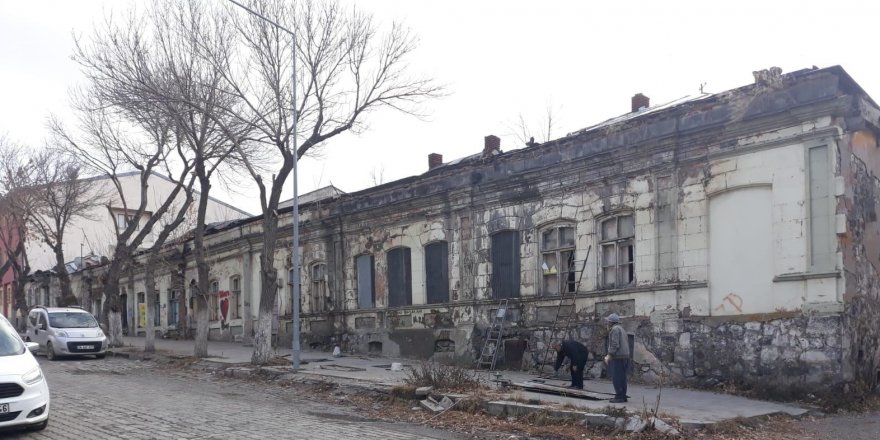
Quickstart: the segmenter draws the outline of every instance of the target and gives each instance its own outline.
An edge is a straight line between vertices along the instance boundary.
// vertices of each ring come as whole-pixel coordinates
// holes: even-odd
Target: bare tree
[[[514,136],[518,143],[527,146],[531,146],[552,140],[558,124],[558,112],[549,101],[542,117],[530,124],[525,116],[521,112],[512,123],[508,124],[511,136]],[[537,135],[538,141],[534,141]]]
[[[4,263],[0,265],[0,278],[2,278],[6,270],[11,270],[13,275],[13,299],[19,315],[23,318],[27,316],[28,310],[23,280],[31,273],[26,248],[28,231],[27,226],[34,207],[33,194],[34,169],[30,165],[24,148],[13,143],[4,137],[0,137],[0,246]],[[24,320],[17,322],[19,330],[23,330]]]
[[[65,306],[79,304],[72,290],[70,276],[67,270],[64,249],[64,239],[67,228],[75,219],[92,219],[94,209],[106,203],[106,194],[101,190],[100,183],[83,175],[82,165],[71,156],[55,149],[47,149],[32,155],[30,162],[34,174],[32,190],[33,200],[33,212],[28,219],[28,224],[35,235],[52,250],[55,260],[55,273],[59,280],[61,292],[61,305]]]
[[[384,165],[380,165],[377,167],[375,167],[371,170],[370,175],[371,180],[374,186],[378,186],[384,184]]]
[[[74,102],[75,109],[80,117],[79,132],[75,134],[67,129],[56,118],[51,121],[50,127],[66,150],[78,156],[90,169],[109,180],[113,188],[111,200],[105,205],[112,219],[118,211],[141,221],[126,222],[115,227],[115,242],[109,264],[102,274],[101,283],[105,300],[100,320],[107,325],[110,346],[122,346],[122,314],[124,307],[120,302],[120,278],[129,270],[133,254],[150,237],[155,226],[175,204],[176,200],[185,190],[193,165],[174,133],[171,123],[146,107],[139,109],[120,109],[100,99],[101,87],[109,87],[92,77],[90,91],[78,95]],[[151,200],[150,186],[163,170],[175,184],[164,200]],[[123,181],[129,177],[135,178],[136,188],[130,188]]]
[[[263,20],[229,6],[237,32],[238,45],[228,52],[207,47],[205,51],[224,72],[224,78],[244,103],[242,111],[236,113],[241,120],[252,123],[256,133],[250,140],[263,148],[261,158],[268,156],[274,168],[266,174],[253,157],[242,153],[242,159],[258,188],[263,220],[263,247],[260,259],[261,289],[252,363],[265,364],[271,357],[271,321],[278,288],[277,268],[275,254],[279,244],[278,205],[288,177],[294,169],[294,154],[298,158],[317,152],[325,141],[342,133],[366,129],[365,115],[382,108],[389,108],[417,115],[417,105],[442,93],[442,89],[431,80],[410,75],[406,64],[417,43],[416,38],[398,22],[382,33],[369,14],[353,9],[344,9],[335,1],[301,1],[294,4],[283,0],[246,1],[249,8],[295,32],[297,36],[295,49],[289,35]],[[292,103],[291,77],[294,72],[294,50],[296,54],[297,99]],[[292,106],[296,113],[296,125],[293,117]]]
[[[193,186],[195,182],[195,175],[192,175],[184,190],[185,198],[181,206],[176,206],[168,210],[169,217],[162,222],[161,229],[149,252],[145,266],[145,281],[147,317],[145,348],[144,352],[155,352],[155,311],[153,307],[153,297],[157,291],[155,273],[160,260],[163,247],[169,237],[178,232],[178,228],[186,221],[190,206],[192,206],[194,194]]]
[[[245,149],[238,145],[252,125],[243,123],[239,118],[228,116],[236,107],[237,95],[223,88],[227,83],[216,65],[200,54],[199,49],[204,43],[223,51],[228,40],[222,15],[196,0],[169,0],[156,3],[144,15],[132,10],[128,19],[119,24],[109,21],[95,32],[90,44],[78,43],[76,58],[87,72],[98,100],[116,109],[152,133],[157,131],[156,122],[160,121],[164,136],[173,135],[179,155],[178,162],[187,163],[185,169],[194,173],[200,192],[193,240],[198,280],[193,289],[197,327],[195,355],[201,357],[207,356],[209,274],[204,245],[204,234],[210,190],[215,172],[226,163],[235,151],[237,158]],[[175,191],[182,190],[182,174]],[[162,144],[160,136],[151,136]]]

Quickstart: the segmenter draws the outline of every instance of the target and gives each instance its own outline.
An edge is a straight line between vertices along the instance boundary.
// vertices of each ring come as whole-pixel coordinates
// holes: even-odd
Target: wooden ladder
[[[503,338],[503,333],[509,301],[508,299],[504,299],[499,302],[499,307],[493,317],[484,342],[478,362],[478,368],[488,368],[490,372],[495,369],[498,353],[501,347],[501,342]]]
[[[561,293],[555,317],[550,329],[549,339],[546,346],[539,370],[539,374],[545,374],[544,370],[548,362],[552,365],[555,361],[553,350],[551,345],[555,338],[557,333],[564,330],[566,338],[571,338],[571,331],[577,328],[577,319],[576,298],[582,281],[583,275],[591,250],[591,246],[589,246],[574,291],[569,293]]]

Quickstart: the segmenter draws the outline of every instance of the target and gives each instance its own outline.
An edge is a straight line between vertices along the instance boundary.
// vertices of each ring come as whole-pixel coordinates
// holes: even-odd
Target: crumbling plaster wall
[[[840,167],[845,179],[845,195],[838,204],[837,211],[847,219],[838,226],[840,247],[843,251],[843,262],[846,268],[845,315],[847,357],[844,370],[862,391],[876,387],[880,378],[880,281],[880,223],[877,216],[880,211],[880,155],[877,150],[878,146],[876,130],[867,128],[846,134],[841,144]]]

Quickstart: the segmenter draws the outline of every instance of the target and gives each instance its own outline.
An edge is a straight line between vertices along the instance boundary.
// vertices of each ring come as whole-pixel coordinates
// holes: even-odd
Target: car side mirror
[[[39,344],[34,342],[25,342],[25,345],[30,352],[33,353],[37,352],[39,348]]]
[[[40,325],[40,329],[46,331],[47,329],[47,325],[44,323],[43,323]]]

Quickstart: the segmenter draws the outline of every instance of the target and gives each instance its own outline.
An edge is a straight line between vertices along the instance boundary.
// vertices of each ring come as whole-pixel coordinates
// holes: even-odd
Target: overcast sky
[[[880,98],[880,62],[873,52],[880,9],[879,1],[766,1],[738,0],[725,2],[689,1],[650,1],[458,0],[432,1],[406,0],[345,1],[373,14],[380,22],[404,21],[420,38],[420,47],[409,63],[414,72],[428,74],[448,87],[449,96],[428,103],[429,117],[422,120],[388,110],[368,115],[369,131],[358,136],[348,135],[332,139],[321,157],[300,162],[300,193],[332,183],[348,193],[373,185],[372,172],[383,169],[385,182],[425,172],[429,152],[441,153],[446,161],[481,151],[484,135],[500,135],[504,151],[521,147],[510,129],[521,113],[536,129],[549,105],[553,108],[556,121],[553,138],[629,111],[631,96],[640,91],[659,104],[699,92],[701,83],[707,92],[717,92],[753,82],[751,71],[778,66],[785,72],[811,67],[841,64],[874,98]],[[133,0],[0,0],[0,134],[38,147],[45,136],[45,117],[51,112],[69,118],[68,89],[82,78],[71,58],[73,33],[86,34],[108,9],[127,7]],[[219,191],[212,195],[256,214],[260,211],[251,186],[233,192]]]

